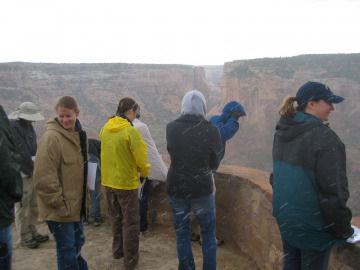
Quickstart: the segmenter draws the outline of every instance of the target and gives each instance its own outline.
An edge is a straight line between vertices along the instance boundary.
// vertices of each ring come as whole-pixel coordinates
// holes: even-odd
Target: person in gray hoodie
[[[166,130],[167,149],[170,155],[171,162],[166,181],[166,190],[168,197],[168,202],[172,210],[174,227],[177,237],[177,250],[179,262],[179,269],[195,269],[195,264],[191,247],[190,211],[193,211],[200,226],[202,240],[203,262],[203,269],[211,270],[216,269],[216,253],[217,249],[215,233],[216,227],[215,207],[213,189],[213,177],[212,172],[218,165],[222,148],[220,134],[218,128],[205,119],[206,111],[206,103],[205,98],[202,93],[196,90],[193,90],[186,93],[182,101],[181,116],[167,125]]]

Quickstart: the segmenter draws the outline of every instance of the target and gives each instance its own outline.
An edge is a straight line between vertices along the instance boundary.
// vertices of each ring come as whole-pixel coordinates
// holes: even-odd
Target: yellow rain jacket
[[[116,117],[110,119],[100,131],[101,149],[101,161],[102,185],[117,189],[130,190],[137,189],[139,186],[139,171],[141,177],[148,178],[150,167],[151,165],[147,163],[147,148],[138,130],[131,125],[129,121],[121,117],[116,116]]]

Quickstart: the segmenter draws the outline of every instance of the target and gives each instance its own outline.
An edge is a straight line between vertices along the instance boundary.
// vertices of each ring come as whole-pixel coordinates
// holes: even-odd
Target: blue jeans
[[[139,204],[140,224],[140,232],[142,232],[148,229],[148,223],[147,219],[148,205],[147,201],[149,196],[151,184],[149,180],[146,180],[142,189],[140,198],[139,199]]]
[[[94,154],[93,153],[89,153],[90,158],[89,161],[93,163],[97,163],[96,177],[95,182],[95,190],[91,190],[90,192],[91,206],[92,211],[91,212],[91,216],[93,219],[102,217],[101,216],[100,201],[100,192],[99,192],[101,177],[101,172],[100,161],[98,157]],[[86,218],[87,220],[88,218],[88,212]]]
[[[213,194],[208,196],[199,198],[177,198],[168,196],[168,202],[172,210],[174,227],[177,237],[177,250],[179,262],[178,270],[191,270],[195,269],[195,264],[191,247],[191,239],[190,216],[191,209],[192,209],[199,224],[202,238],[203,266],[203,270],[216,270],[216,259],[217,245],[215,233],[216,227],[215,207]]]
[[[283,248],[285,256],[284,257],[284,265],[283,270],[327,270],[331,252],[331,248],[323,251],[312,251],[296,248],[289,244],[286,240],[282,239],[283,244]],[[313,240],[316,241],[316,239]]]
[[[54,237],[56,242],[58,270],[88,270],[87,263],[81,255],[81,249],[85,242],[85,239],[83,231],[83,224],[82,220],[79,222],[65,222],[45,221],[48,225],[50,231]]]
[[[7,245],[7,247],[3,246],[4,250],[1,251],[5,254],[2,254],[0,256],[0,269],[3,270],[11,270],[12,250],[12,231],[11,226],[8,227],[1,230],[0,231],[0,242]]]
[[[91,216],[93,219],[102,217],[101,216],[100,199],[99,184],[100,186],[100,178],[97,178],[95,184],[95,190],[91,190],[90,192],[91,206]]]

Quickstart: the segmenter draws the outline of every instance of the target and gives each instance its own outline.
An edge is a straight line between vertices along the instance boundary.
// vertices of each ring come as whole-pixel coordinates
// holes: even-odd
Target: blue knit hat
[[[309,81],[302,86],[300,88],[297,92],[296,95],[297,101],[299,105],[301,105],[305,103],[313,100],[316,101],[320,100],[324,100],[328,102],[336,104],[341,102],[345,99],[344,98],[333,94],[329,87],[321,83],[317,82],[313,82]]]

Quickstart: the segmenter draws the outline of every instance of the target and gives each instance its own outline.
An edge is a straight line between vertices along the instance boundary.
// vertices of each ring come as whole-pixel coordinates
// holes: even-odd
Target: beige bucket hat
[[[36,105],[30,102],[23,102],[20,106],[18,110],[8,115],[8,118],[17,120],[21,118],[29,121],[39,121],[44,120],[44,117],[39,113],[37,108]]]

